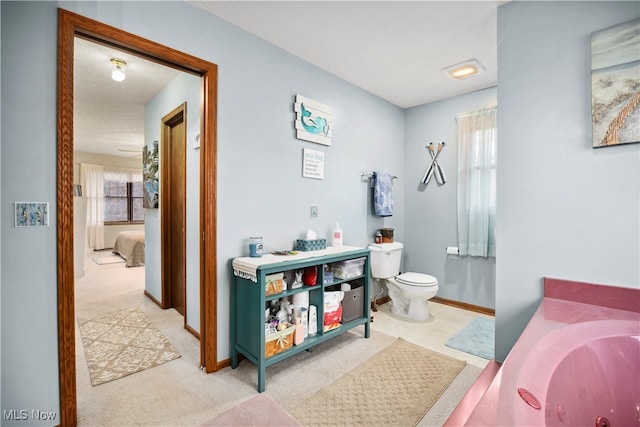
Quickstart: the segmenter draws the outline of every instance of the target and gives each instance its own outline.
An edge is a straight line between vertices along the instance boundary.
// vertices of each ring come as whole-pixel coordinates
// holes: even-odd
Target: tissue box
[[[326,239],[315,239],[311,240],[301,239],[296,239],[296,250],[301,251],[312,251],[326,249]]]

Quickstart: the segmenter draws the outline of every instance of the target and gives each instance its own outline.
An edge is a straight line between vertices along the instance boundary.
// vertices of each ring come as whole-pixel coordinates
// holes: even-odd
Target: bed
[[[144,266],[145,260],[145,236],[144,231],[125,231],[118,233],[113,247],[112,252],[119,255],[126,260],[126,266],[131,267]]]

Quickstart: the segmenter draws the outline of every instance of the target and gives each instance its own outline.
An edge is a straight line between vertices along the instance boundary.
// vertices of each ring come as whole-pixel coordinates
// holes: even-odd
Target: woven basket
[[[272,295],[280,293],[283,291],[283,280],[281,279],[276,279],[278,280],[274,280],[266,282],[265,287],[265,295],[270,296],[268,295]]]
[[[291,325],[285,329],[276,333],[270,334],[265,337],[265,357],[268,358],[291,348],[293,344],[293,334],[295,330],[295,325]]]

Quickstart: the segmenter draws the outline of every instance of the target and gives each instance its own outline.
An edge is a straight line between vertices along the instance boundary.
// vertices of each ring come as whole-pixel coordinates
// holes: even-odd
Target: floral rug
[[[180,357],[181,355],[158,329],[138,307],[133,309],[102,313],[89,319],[78,320],[92,385],[96,386],[147,369],[157,366]]]

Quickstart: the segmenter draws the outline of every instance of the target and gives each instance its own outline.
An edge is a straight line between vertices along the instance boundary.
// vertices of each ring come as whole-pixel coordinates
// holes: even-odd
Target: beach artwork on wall
[[[333,113],[331,107],[305,97],[300,95],[296,95],[294,106],[294,110],[296,114],[295,124],[296,138],[303,140],[330,146],[332,137],[333,127]]]
[[[143,149],[143,208],[159,208],[159,164],[158,141],[154,141],[149,145],[145,145]]]
[[[593,148],[640,142],[640,19],[631,21],[592,33],[591,40],[591,67]]]

